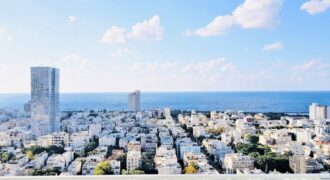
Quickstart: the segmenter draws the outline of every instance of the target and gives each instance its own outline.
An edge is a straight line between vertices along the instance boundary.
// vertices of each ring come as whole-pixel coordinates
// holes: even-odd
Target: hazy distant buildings
[[[31,117],[33,121],[32,125],[33,135],[37,137],[38,136],[45,135],[60,130],[59,97],[59,69],[55,68],[47,67],[31,67]]]
[[[28,102],[24,104],[24,112],[29,113],[31,112],[31,100],[28,101]]]
[[[139,90],[135,90],[134,92],[129,93],[128,98],[128,107],[129,111],[132,111],[136,112],[140,111],[140,100],[141,92]]]

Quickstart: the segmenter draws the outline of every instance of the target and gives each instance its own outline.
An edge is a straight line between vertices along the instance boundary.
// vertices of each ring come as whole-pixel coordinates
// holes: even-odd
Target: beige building
[[[141,151],[137,151],[133,150],[132,151],[128,151],[127,156],[127,169],[128,171],[133,170],[140,168],[142,164],[142,159],[141,161],[142,156],[141,155]]]
[[[254,161],[252,157],[241,154],[233,153],[229,154],[226,154],[224,160],[224,166],[227,174],[233,174],[237,172],[237,170],[243,171],[245,169],[250,169],[250,170],[254,169]]]

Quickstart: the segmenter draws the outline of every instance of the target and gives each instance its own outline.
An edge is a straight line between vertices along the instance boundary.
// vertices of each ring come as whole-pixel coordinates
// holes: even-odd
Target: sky
[[[160,0],[156,1],[148,0],[131,1],[127,0],[55,0],[0,0],[0,93],[30,93],[30,66],[45,66],[58,67],[60,71],[60,92],[125,92],[137,89],[144,91],[281,91],[330,90],[330,0],[181,0]]]

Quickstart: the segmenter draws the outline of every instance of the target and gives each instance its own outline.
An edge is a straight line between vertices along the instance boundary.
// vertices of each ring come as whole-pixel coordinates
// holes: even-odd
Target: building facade
[[[132,111],[136,112],[140,111],[140,100],[141,92],[139,90],[135,90],[134,92],[129,93],[128,98],[128,107],[129,111]]]
[[[47,67],[31,67],[31,117],[33,121],[32,126],[33,131],[33,135],[36,137],[54,132],[60,131],[60,122],[59,99],[59,69],[55,68]]]
[[[329,118],[326,116],[329,114],[330,114],[328,109],[327,106],[322,106],[316,103],[312,103],[309,107],[309,119],[314,120],[320,120]]]

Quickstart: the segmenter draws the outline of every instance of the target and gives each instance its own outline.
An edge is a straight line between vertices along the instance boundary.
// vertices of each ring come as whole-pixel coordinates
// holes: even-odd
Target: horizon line
[[[221,90],[207,91],[201,90],[203,91],[144,91],[140,90],[142,94],[143,93],[215,93],[238,92],[330,92],[330,90]],[[100,93],[98,94],[107,93],[128,93],[133,92],[133,90],[131,91],[94,91],[86,92],[82,91],[82,92],[75,91],[69,92],[71,91],[65,92],[60,92],[60,94],[95,94]],[[0,92],[0,94],[30,94],[30,92]]]

